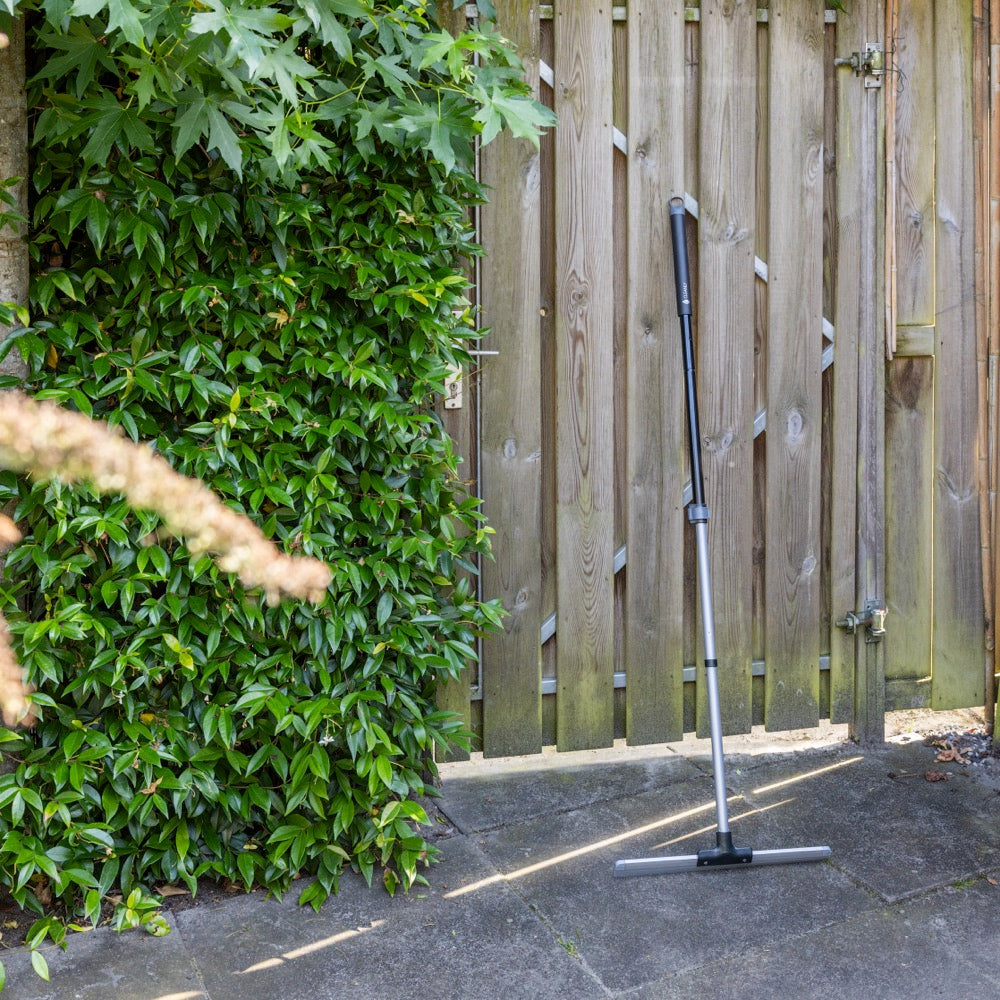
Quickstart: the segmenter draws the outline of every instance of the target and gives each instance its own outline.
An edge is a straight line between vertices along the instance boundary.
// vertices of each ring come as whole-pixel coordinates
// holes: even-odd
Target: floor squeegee
[[[687,516],[695,531],[697,568],[705,657],[705,674],[708,702],[717,822],[716,845],[693,855],[622,860],[616,861],[614,873],[618,877],[818,861],[829,858],[832,850],[826,846],[763,850],[734,846],[729,823],[714,627],[708,548],[708,530],[709,510],[705,502],[691,324],[692,309],[683,199],[675,196],[669,206],[678,314],[681,327],[693,499],[687,508]]]

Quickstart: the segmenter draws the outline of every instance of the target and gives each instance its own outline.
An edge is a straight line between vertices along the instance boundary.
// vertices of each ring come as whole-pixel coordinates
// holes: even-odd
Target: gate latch
[[[835,622],[838,627],[846,629],[849,633],[854,634],[859,626],[863,626],[866,630],[866,642],[872,643],[881,641],[885,634],[888,609],[875,600],[871,600],[866,603],[864,610],[859,612],[848,612],[844,618]]]
[[[856,75],[864,75],[864,86],[869,89],[881,87],[885,68],[884,50],[876,43],[868,42],[864,52],[854,52],[848,58],[840,57],[834,59],[834,66],[847,66],[853,69]]]

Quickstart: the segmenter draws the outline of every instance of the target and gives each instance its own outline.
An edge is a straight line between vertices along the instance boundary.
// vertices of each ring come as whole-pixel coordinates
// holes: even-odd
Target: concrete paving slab
[[[605,998],[608,993],[523,901],[500,880],[491,880],[480,853],[462,837],[443,845],[447,859],[433,870],[432,888],[393,898],[380,891],[370,892],[360,879],[346,879],[340,894],[317,913],[255,896],[231,900],[212,910],[197,908],[179,914],[179,924],[212,1000],[271,998],[279,1000],[407,1000],[417,997],[463,1000],[551,997],[555,1000]],[[482,883],[477,891],[453,895],[453,889]]]
[[[107,928],[69,935],[66,952],[54,947],[43,950],[50,970],[50,982],[40,979],[32,969],[29,953],[24,949],[3,953],[2,958],[7,970],[7,983],[3,994],[4,1000],[80,1000],[199,1000],[207,996],[196,966],[172,920],[173,931],[162,937],[153,937],[140,930],[131,930],[120,935]]]
[[[951,889],[892,907],[885,907],[721,961],[707,962],[703,967],[653,981],[628,994],[629,1000],[689,1000],[694,997],[710,997],[714,1000],[757,1000],[762,997],[802,1000],[853,1000],[868,997],[890,1000],[951,1000],[962,998],[995,996],[1000,978],[1000,932],[996,920],[1000,891],[982,880],[963,890]]]
[[[686,758],[667,748],[661,747],[644,753],[628,754],[612,751],[590,751],[516,759],[509,758],[448,765],[441,769],[444,798],[437,804],[447,816],[463,833],[493,829],[509,823],[631,795],[698,776],[703,770]]]
[[[860,914],[875,905],[874,897],[828,864],[796,865],[732,871],[697,872],[622,879],[613,877],[614,860],[625,857],[691,853],[714,842],[714,804],[702,778],[632,798],[518,823],[478,836],[478,843],[514,889],[576,950],[609,990],[622,991],[665,976],[822,926],[837,916]]]
[[[833,848],[832,864],[891,903],[1000,866],[1000,794],[962,772],[970,769],[934,763],[933,754],[920,743],[889,745],[875,750],[803,755],[743,772],[735,768],[726,771],[730,786],[741,793],[754,813],[743,827],[732,824],[737,842],[757,847],[823,843]],[[930,783],[923,776],[928,769],[951,773],[950,779]]]

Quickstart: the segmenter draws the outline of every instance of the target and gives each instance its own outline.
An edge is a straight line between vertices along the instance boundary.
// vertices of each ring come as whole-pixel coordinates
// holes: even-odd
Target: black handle
[[[692,308],[688,260],[685,230],[685,211],[682,197],[675,197],[670,200],[669,209],[673,251],[678,316],[692,315]]]

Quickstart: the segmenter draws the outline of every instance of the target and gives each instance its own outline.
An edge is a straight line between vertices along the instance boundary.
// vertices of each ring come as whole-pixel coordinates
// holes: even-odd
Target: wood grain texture
[[[866,151],[861,132],[865,124],[865,96],[853,74],[843,71],[837,76],[836,218],[837,276],[834,310],[836,360],[834,364],[831,519],[831,617],[835,622],[856,609],[857,576],[856,572],[858,507],[858,416],[859,338],[862,319],[863,275],[855,249],[862,239],[872,236],[865,228],[862,170]],[[830,631],[830,710],[833,723],[853,722],[855,715],[857,645],[853,636],[836,627]],[[867,28],[853,4],[850,11],[838,15],[838,50],[848,53]]]
[[[936,242],[935,463],[933,707],[944,708],[981,704],[984,693],[982,672],[968,666],[983,661],[984,643],[977,493],[977,407],[974,232],[974,185],[971,125],[972,24],[970,0],[942,0],[934,5],[935,55],[938,79],[948,79],[950,86],[937,88],[936,141]]]
[[[929,358],[905,358],[898,355],[888,369],[886,387],[886,590],[891,640],[886,643],[886,680],[922,678],[930,674],[932,651],[932,576],[929,570],[933,563],[933,486],[934,428],[933,405],[934,361]],[[924,685],[925,693],[929,696],[929,686]]]
[[[858,167],[856,177],[858,188],[858,381],[856,573],[855,609],[863,610],[869,600],[881,605],[885,599],[885,494],[884,383],[885,379],[884,272],[881,266],[884,231],[884,144],[880,116],[882,101],[878,91],[861,86],[858,108]],[[856,667],[855,705],[851,734],[861,742],[882,742],[885,730],[885,645],[869,641],[863,629],[854,635]],[[882,0],[866,0],[860,3],[847,40],[848,50],[862,51],[869,40],[883,40],[885,18]]]
[[[1000,369],[1000,0],[989,0],[990,88],[988,191],[989,237],[987,286],[990,369],[992,385],[996,386]],[[994,625],[994,647],[987,663],[986,704],[987,724],[992,720],[990,705],[998,704],[996,674],[1000,666],[996,641],[996,628],[1000,618],[1000,504],[996,501],[1000,488],[1000,403],[995,392],[991,401],[990,425],[991,469],[990,483],[992,508],[991,531],[991,557],[993,561],[993,607],[989,609]],[[1000,745],[1000,738],[994,727],[994,745]]]
[[[494,529],[493,560],[485,560],[482,571],[484,598],[499,598],[508,612],[502,635],[483,642],[483,751],[486,756],[538,753],[542,746],[540,625],[542,620],[540,559],[542,442],[541,437],[542,368],[539,332],[540,270],[539,152],[529,141],[504,133],[482,151],[482,178],[491,193],[480,214],[481,239],[489,261],[479,290],[483,323],[491,332],[482,346],[500,353],[483,361],[481,463],[485,515]],[[517,45],[530,86],[538,87],[538,20],[535,0],[498,0],[498,28]]]
[[[671,195],[684,193],[684,21],[682,0],[633,0],[629,8],[629,52],[639,65],[653,67],[650,72],[629,75],[628,241],[627,522],[628,550],[625,623],[626,733],[630,745],[675,740],[683,734],[683,531],[682,486],[684,478],[683,370],[672,272],[668,204]]]
[[[896,143],[897,295],[897,322],[901,325],[934,325],[935,241],[934,207],[936,144],[928,140],[935,130],[934,6],[921,0],[900,0],[900,29],[896,40],[895,71],[884,85],[896,87]]]
[[[699,173],[700,211],[698,231],[698,297],[696,306],[698,377],[706,497],[713,517],[709,524],[711,576],[714,584],[716,638],[718,647],[721,714],[724,733],[747,732],[751,724],[752,574],[752,506],[755,181],[754,174],[756,79],[756,11],[753,2],[721,3],[712,0],[701,5]],[[708,731],[704,684],[699,684],[699,732]]]
[[[769,274],[766,490],[768,521],[765,581],[765,725],[769,730],[814,726],[819,719],[819,650],[821,530],[821,387],[823,259],[824,133],[823,94],[825,45],[822,8],[790,0],[771,0],[769,27],[769,133],[782,139],[770,161]]]
[[[610,7],[601,0],[584,0],[555,10],[555,108],[561,122],[556,134],[556,318],[557,608],[557,738],[560,749],[581,749],[610,745],[613,740],[613,539],[614,517],[613,393],[612,214],[612,48]]]

